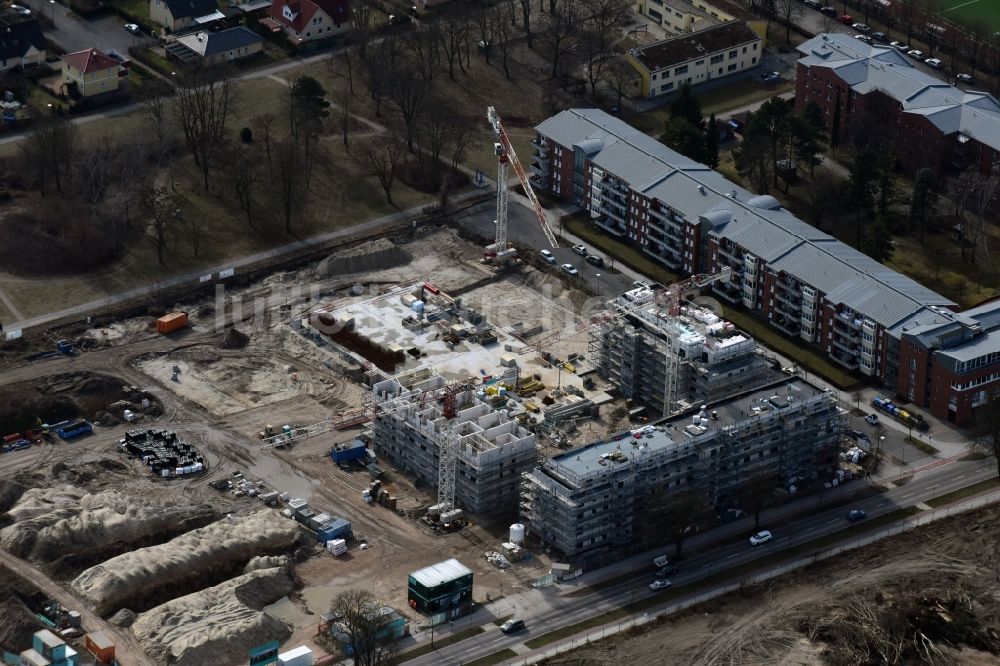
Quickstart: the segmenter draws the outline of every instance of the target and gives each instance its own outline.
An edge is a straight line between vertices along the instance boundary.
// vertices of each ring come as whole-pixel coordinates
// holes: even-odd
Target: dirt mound
[[[229,328],[223,336],[219,344],[222,349],[242,349],[247,346],[250,340],[249,336],[235,328]]]
[[[78,418],[84,418],[93,421],[100,417],[113,424],[118,422],[117,417],[107,415],[109,405],[123,399],[137,401],[144,397],[151,399],[151,414],[160,409],[158,403],[146,394],[138,395],[117,378],[93,373],[81,372],[47,377],[37,382],[24,382],[0,387],[0,435],[36,428],[42,423],[51,423]]]
[[[149,608],[188,590],[202,589],[239,573],[252,556],[259,554],[275,554],[290,549],[299,539],[298,525],[272,510],[263,510],[251,514],[217,522],[179,536],[166,543],[124,553],[81,573],[72,583],[72,587],[102,614],[114,612],[126,603],[133,609]]]
[[[113,625],[125,628],[131,627],[136,620],[136,615],[130,609],[124,608],[113,615],[108,621]]]
[[[266,640],[276,639],[282,642],[291,636],[291,626],[260,611],[262,607],[289,594],[293,588],[292,578],[283,566],[253,571],[216,586],[170,601],[139,615],[132,627],[134,634],[147,653],[160,661],[180,666],[187,665],[215,664],[222,666],[244,662],[248,650]]]
[[[71,563],[100,561],[132,546],[159,542],[219,517],[211,507],[203,505],[166,505],[114,491],[107,491],[92,494],[78,487],[66,485],[54,488],[33,488],[26,491],[9,511],[13,524],[0,530],[0,547],[18,556],[37,562],[61,562],[60,569],[70,568]]]
[[[44,599],[40,591],[32,584],[5,567],[0,566],[0,617],[0,649],[17,654],[30,645],[32,633],[46,627],[36,618],[34,609],[41,605]]]
[[[343,275],[388,269],[407,263],[411,260],[410,254],[388,239],[380,238],[363,243],[359,245],[336,252],[320,262],[317,267],[317,273],[324,276]]]

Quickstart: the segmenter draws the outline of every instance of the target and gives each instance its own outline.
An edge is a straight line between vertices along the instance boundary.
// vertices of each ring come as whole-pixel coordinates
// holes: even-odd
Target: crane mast
[[[546,220],[544,210],[531,186],[523,167],[514,149],[499,117],[494,107],[489,106],[487,116],[497,139],[494,148],[498,161],[497,199],[495,224],[496,232],[494,243],[486,247],[485,256],[489,259],[495,258],[499,260],[512,257],[516,251],[509,246],[507,234],[508,216],[508,190],[507,185],[510,167],[514,169],[538,219],[543,232],[552,248],[558,247],[556,238]]]

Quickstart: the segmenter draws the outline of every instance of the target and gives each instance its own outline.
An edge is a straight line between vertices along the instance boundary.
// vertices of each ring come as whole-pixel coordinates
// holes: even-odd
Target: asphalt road
[[[928,470],[904,485],[848,504],[827,509],[794,521],[774,532],[774,541],[755,548],[748,545],[749,534],[735,539],[729,544],[681,561],[679,574],[671,580],[674,585],[691,583],[715,573],[753,561],[766,565],[766,559],[784,550],[851,526],[846,519],[847,511],[854,508],[866,510],[869,519],[892,512],[986,479],[996,474],[994,461],[989,458],[977,461],[954,462]],[[417,666],[431,666],[442,663],[460,663],[480,658],[564,626],[573,624],[598,614],[657,594],[647,589],[654,572],[651,563],[649,567],[637,570],[633,580],[609,587],[581,597],[559,597],[558,607],[533,615],[520,615],[526,621],[527,629],[515,635],[506,636],[498,629],[489,629],[483,634],[440,649],[405,663]],[[697,588],[691,591],[692,597],[705,591]],[[843,540],[848,541],[853,535],[848,531]]]
[[[508,204],[508,239],[512,242],[528,245],[537,250],[550,249],[557,261],[551,269],[558,272],[560,265],[568,263],[578,270],[580,277],[587,281],[593,290],[600,295],[613,296],[632,288],[633,279],[611,268],[612,257],[603,257],[608,265],[604,267],[598,267],[591,264],[568,247],[551,248],[533,211],[512,200]],[[470,210],[468,214],[458,221],[469,230],[491,238],[495,233],[495,204],[491,201]]]
[[[46,36],[69,53],[91,48],[96,48],[106,51],[114,49],[126,55],[129,47],[156,43],[157,40],[147,35],[135,36],[124,30],[124,21],[114,14],[109,13],[93,19],[87,19],[69,10],[67,6],[47,0],[23,0],[20,4],[29,6],[36,14],[43,14],[53,20],[56,29],[45,31]]]

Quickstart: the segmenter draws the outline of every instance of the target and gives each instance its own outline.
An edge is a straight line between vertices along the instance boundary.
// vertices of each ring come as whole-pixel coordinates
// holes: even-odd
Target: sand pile
[[[293,589],[293,581],[284,566],[253,571],[210,588],[172,600],[139,615],[132,627],[133,632],[146,652],[155,659],[178,666],[212,664],[220,666],[245,662],[249,649],[269,640],[286,641],[292,633],[289,625],[260,611],[262,607],[288,595]]]
[[[298,525],[269,509],[218,522],[193,530],[166,543],[125,553],[84,571],[72,583],[72,587],[100,613],[110,613],[126,605],[136,610],[149,605],[150,600],[162,600],[199,585],[213,584],[231,574],[235,567],[243,567],[254,555],[274,553],[291,548],[299,538]]]
[[[218,516],[208,505],[189,505],[157,504],[147,499],[126,495],[116,491],[106,491],[92,494],[71,485],[45,489],[35,488],[27,490],[8,513],[14,524],[0,530],[0,547],[18,556],[38,562],[51,562],[70,552],[78,556],[116,544],[121,545],[139,542],[166,532],[174,532],[203,524]]]
[[[341,250],[320,261],[317,267],[317,274],[329,276],[352,274],[356,273],[382,270],[408,263],[411,258],[408,253],[386,238],[378,238],[353,247]]]
[[[229,328],[223,336],[219,344],[222,349],[242,349],[247,346],[250,340],[249,336],[235,328]]]

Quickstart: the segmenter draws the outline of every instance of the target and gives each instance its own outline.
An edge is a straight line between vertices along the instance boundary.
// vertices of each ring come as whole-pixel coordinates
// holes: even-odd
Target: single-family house
[[[187,64],[213,65],[223,62],[242,59],[262,52],[264,39],[246,27],[239,26],[216,32],[199,31],[180,37],[167,47],[167,52]]]
[[[37,19],[32,18],[24,21],[9,21],[0,18],[0,71],[4,71],[20,66],[39,65],[45,62],[47,43]]]
[[[81,96],[87,97],[118,90],[120,63],[105,53],[95,48],[63,55],[63,77],[67,85],[74,85]]]
[[[219,10],[216,0],[150,0],[150,17],[152,21],[172,31],[176,31],[190,26],[197,23],[196,19],[208,17],[223,18]]]
[[[350,0],[274,0],[268,10],[268,15],[260,23],[274,31],[283,31],[291,42],[296,45],[331,37],[346,31],[350,26]]]

